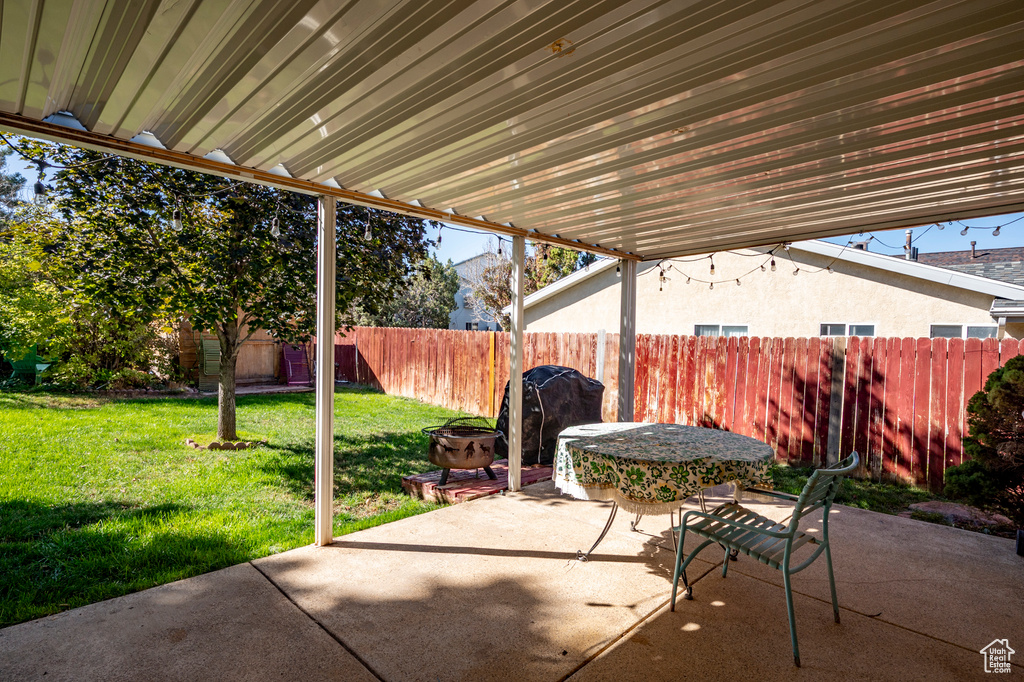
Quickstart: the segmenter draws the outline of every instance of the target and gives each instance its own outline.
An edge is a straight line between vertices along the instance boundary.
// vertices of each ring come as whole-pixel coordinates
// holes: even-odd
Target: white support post
[[[334,398],[334,357],[336,278],[336,198],[320,195],[318,207],[318,258],[317,281],[316,378],[314,502],[315,512],[315,544],[320,547],[333,543],[333,470],[334,448],[333,434]]]
[[[634,420],[634,398],[636,347],[636,294],[637,262],[632,260],[621,260],[620,305],[619,359],[618,388],[618,422],[630,422]]]
[[[515,236],[512,240],[512,273],[510,350],[509,403],[509,422],[508,489],[512,493],[521,489],[521,483],[523,399],[522,391],[524,324],[525,237]]]

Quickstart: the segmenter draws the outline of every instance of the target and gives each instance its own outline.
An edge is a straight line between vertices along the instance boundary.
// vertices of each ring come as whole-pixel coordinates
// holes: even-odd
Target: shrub
[[[987,507],[1004,513],[1020,527],[1024,527],[1024,355],[1010,359],[1003,367],[995,370],[987,379],[983,389],[972,396],[967,406],[969,434],[964,440],[964,451],[972,460],[947,471],[947,495],[968,500],[978,506]]]

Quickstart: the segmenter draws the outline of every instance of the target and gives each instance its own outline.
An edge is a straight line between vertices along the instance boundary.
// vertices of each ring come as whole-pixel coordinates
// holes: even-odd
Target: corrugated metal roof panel
[[[237,164],[266,172],[279,166],[295,177],[366,193],[377,190],[390,199],[459,213],[652,258],[1010,211],[1024,207],[1024,5],[1018,0],[794,0],[723,3],[706,1],[303,0],[285,3],[262,0],[115,3],[81,0],[74,2],[3,3],[0,27],[0,111],[7,128],[68,110],[90,131],[126,141],[147,130],[169,149],[199,157],[219,149]]]

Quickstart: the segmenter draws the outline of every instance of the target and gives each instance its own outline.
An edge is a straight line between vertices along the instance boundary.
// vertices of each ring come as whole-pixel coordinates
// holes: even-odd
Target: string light
[[[47,189],[42,181],[44,177],[45,168],[49,165],[45,160],[39,159],[30,159],[37,165],[38,173],[37,181],[34,184],[34,203],[38,206],[42,206],[46,204],[46,193]]]
[[[180,231],[183,226],[181,216],[181,212],[179,208],[175,208],[172,213],[172,218],[171,223],[172,229],[176,231]]]
[[[438,246],[440,246],[442,242],[442,227],[439,227],[438,231],[437,242],[436,242]]]
[[[829,274],[833,274],[834,272],[834,271],[830,264],[826,269]]]
[[[969,227],[965,226],[963,230],[961,230],[960,235],[962,236],[966,236],[969,230]]]
[[[714,282],[710,282],[709,290],[713,290],[714,286]]]
[[[710,269],[710,274],[713,276],[715,273],[715,268],[713,260],[713,257],[708,257],[711,258]]]
[[[271,225],[270,234],[275,238],[279,238],[281,234],[279,223],[279,218],[275,215],[272,221]]]
[[[764,264],[762,263],[760,267],[760,270],[763,272],[767,271],[766,270],[766,268]]]
[[[497,241],[497,254],[498,256],[502,256],[502,245],[501,247],[502,241],[500,237],[499,237]]]
[[[992,234],[992,236],[1000,236],[1001,226],[997,226],[994,230]]]
[[[621,267],[622,266],[618,265],[616,267],[616,277],[621,277]]]
[[[771,260],[770,264],[770,268],[772,272],[776,272],[776,263],[774,257]]]
[[[367,214],[366,225],[364,235],[364,239],[368,241],[373,240],[373,235],[370,222],[371,216],[369,207],[367,210]]]
[[[792,274],[795,276],[799,274],[799,269],[800,268],[796,267]]]
[[[741,284],[739,277],[738,279],[737,277],[736,282],[737,286],[740,286]]]

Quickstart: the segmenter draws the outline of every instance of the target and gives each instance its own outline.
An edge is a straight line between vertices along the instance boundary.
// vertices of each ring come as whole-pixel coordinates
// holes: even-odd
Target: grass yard
[[[238,429],[269,439],[269,445],[241,451],[194,450],[183,445],[185,437],[216,430],[216,398],[114,400],[41,394],[0,394],[0,627],[5,626],[287,550],[313,541],[314,393],[244,395],[238,398]],[[401,477],[430,470],[422,427],[441,423],[455,412],[366,390],[340,389],[336,392],[335,535],[341,535],[437,508],[403,495]]]
[[[844,478],[835,497],[837,503],[883,513],[896,514],[907,510],[911,504],[933,500],[943,499],[927,490],[900,483],[885,483],[849,478]],[[771,469],[774,490],[799,495],[814,469],[808,468],[792,467],[777,464]]]

